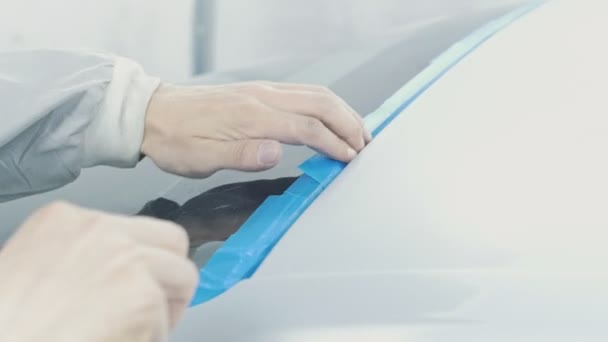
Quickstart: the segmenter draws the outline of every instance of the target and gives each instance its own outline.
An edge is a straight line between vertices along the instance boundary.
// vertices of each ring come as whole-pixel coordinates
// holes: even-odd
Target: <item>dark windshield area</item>
[[[281,195],[298,178],[292,177],[269,180],[260,180],[223,185],[204,192],[187,201],[182,205],[162,197],[149,202],[136,214],[172,221],[184,227],[188,233],[190,240],[190,254],[199,265],[204,264],[209,254],[204,252],[200,255],[196,254],[197,249],[203,245],[217,246],[236,232],[239,228],[268,197],[274,195]]]

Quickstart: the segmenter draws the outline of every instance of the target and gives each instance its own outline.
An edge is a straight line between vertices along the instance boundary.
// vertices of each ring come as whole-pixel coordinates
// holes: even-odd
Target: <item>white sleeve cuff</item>
[[[126,168],[135,166],[140,159],[140,152],[144,134],[145,115],[150,99],[160,83],[159,79],[146,75],[140,65],[133,61],[122,57],[115,57],[112,80],[108,86],[105,97],[99,111],[85,131],[84,148],[82,168],[103,165]]]

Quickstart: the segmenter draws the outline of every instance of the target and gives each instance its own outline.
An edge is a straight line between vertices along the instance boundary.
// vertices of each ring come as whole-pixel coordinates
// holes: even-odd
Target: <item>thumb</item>
[[[244,171],[262,171],[272,168],[278,164],[282,156],[282,148],[279,142],[271,140],[240,140],[234,141],[218,142],[216,148],[208,152],[216,154],[215,158],[220,169],[234,169]]]

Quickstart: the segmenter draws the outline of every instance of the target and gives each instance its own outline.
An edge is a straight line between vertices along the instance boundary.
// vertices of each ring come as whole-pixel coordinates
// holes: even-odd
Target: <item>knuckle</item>
[[[251,119],[247,120],[247,119],[252,117],[252,114],[259,114],[261,111],[260,105],[261,103],[258,99],[256,91],[247,91],[230,101],[225,102],[223,105],[225,107],[217,109],[230,114],[225,118],[239,127],[245,128],[252,123]]]
[[[231,153],[233,160],[236,165],[241,165],[245,164],[248,159],[247,150],[246,145],[243,143],[232,144],[234,145],[231,148]]]
[[[321,95],[317,102],[319,104],[319,108],[321,112],[321,114],[328,115],[336,115],[340,113],[341,111],[341,106],[339,102],[335,97],[328,95]]]
[[[185,229],[178,224],[165,220],[146,217],[131,218],[137,220],[137,224],[143,227],[150,228],[147,230],[153,234],[161,234],[158,236],[162,236],[165,248],[185,255],[187,253],[189,246],[189,238]]]
[[[304,135],[309,138],[313,139],[317,139],[318,138],[322,135],[324,127],[323,123],[319,120],[315,118],[309,117],[308,117],[304,119],[303,126]]]

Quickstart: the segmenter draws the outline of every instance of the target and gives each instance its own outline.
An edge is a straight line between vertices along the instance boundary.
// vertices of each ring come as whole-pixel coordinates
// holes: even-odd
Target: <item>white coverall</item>
[[[75,180],[83,168],[101,165],[127,168],[135,166],[140,158],[140,148],[143,140],[145,114],[149,100],[160,83],[159,79],[148,76],[138,64],[128,59],[107,54],[88,51],[42,50],[20,50],[0,53],[0,202],[55,189]]]

